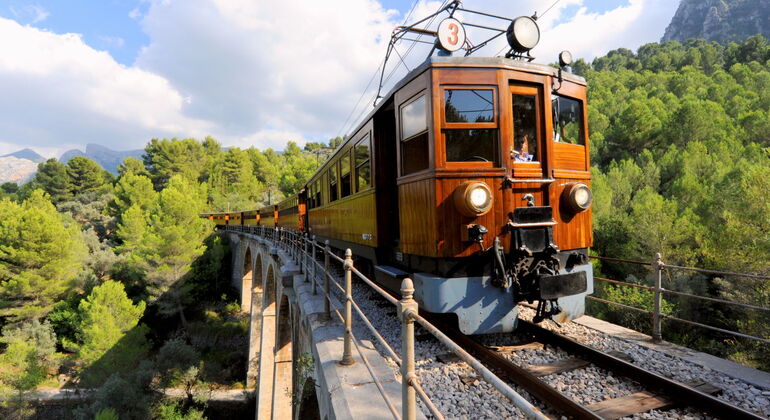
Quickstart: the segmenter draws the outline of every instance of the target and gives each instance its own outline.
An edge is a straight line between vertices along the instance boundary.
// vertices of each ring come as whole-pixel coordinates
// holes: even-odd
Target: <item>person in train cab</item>
[[[517,148],[520,150],[514,150],[514,158],[515,162],[530,162],[533,160],[533,156],[529,154],[528,146],[529,142],[528,135],[524,135],[522,144]]]

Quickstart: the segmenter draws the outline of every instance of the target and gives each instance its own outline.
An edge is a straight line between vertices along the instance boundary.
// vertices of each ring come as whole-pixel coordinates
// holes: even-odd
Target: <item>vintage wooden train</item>
[[[396,292],[404,275],[413,278],[421,309],[434,313],[455,314],[459,328],[466,334],[503,332],[515,329],[519,301],[537,302],[538,321],[548,317],[561,322],[583,315],[585,295],[593,292],[593,276],[586,249],[592,245],[590,173],[585,80],[554,67],[506,58],[448,57],[433,56],[402,79],[305,184],[299,193],[275,205],[242,212],[206,214],[220,225],[264,225],[295,229],[328,241],[337,249],[351,248],[383,285]]]

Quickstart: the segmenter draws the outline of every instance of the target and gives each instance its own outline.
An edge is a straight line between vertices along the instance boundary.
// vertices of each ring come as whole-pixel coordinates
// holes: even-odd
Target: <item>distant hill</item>
[[[25,159],[31,161],[35,163],[40,163],[45,161],[46,159],[42,156],[37,153],[33,150],[28,148],[26,148],[16,152],[0,156],[0,158],[11,157],[15,157],[21,159]]]
[[[117,175],[117,168],[122,161],[128,157],[134,157],[141,160],[144,152],[142,149],[125,151],[116,151],[100,145],[94,144],[87,144],[85,152],[77,149],[70,150],[64,153],[59,159],[61,162],[66,164],[71,158],[78,156],[83,156],[93,160],[99,164],[105,169]]]
[[[770,0],[682,0],[661,41],[684,41],[690,38],[697,38],[724,43],[732,41],[741,42],[752,35],[761,34],[766,38],[770,38]]]
[[[27,181],[33,177],[37,170],[38,164],[31,160],[14,156],[13,154],[0,157],[0,183],[11,182],[21,184]]]

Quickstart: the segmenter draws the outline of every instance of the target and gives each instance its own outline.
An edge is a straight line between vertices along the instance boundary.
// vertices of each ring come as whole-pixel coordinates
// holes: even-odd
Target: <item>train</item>
[[[397,294],[402,278],[412,277],[421,310],[451,318],[465,335],[510,332],[516,328],[521,302],[535,306],[535,321],[566,322],[583,314],[586,295],[593,293],[593,273],[587,251],[592,244],[591,179],[585,78],[569,73],[570,55],[562,52],[558,67],[534,63],[521,52],[527,34],[516,33],[516,21],[534,18],[514,18],[507,32],[513,51],[503,57],[482,57],[433,54],[402,78],[314,173],[297,194],[278,203],[247,211],[203,214],[219,225],[255,225],[298,230],[339,249],[350,248],[357,259],[356,267],[365,267],[378,283]]]

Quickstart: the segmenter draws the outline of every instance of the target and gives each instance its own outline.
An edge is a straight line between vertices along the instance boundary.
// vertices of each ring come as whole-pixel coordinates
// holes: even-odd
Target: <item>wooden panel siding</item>
[[[552,185],[550,189],[550,203],[560,203],[560,205],[553,205],[554,220],[559,224],[554,227],[554,241],[560,250],[569,250],[589,247],[593,245],[593,241],[591,224],[592,208],[576,214],[568,208],[562,196],[562,194],[567,185],[574,182],[584,183],[590,188],[591,184],[589,179],[557,179]]]
[[[374,189],[365,191],[333,202],[333,203],[309,210],[308,222],[310,234],[368,246],[377,246],[376,211]]]
[[[429,178],[418,181],[400,184],[398,188],[399,199],[400,239],[399,243],[400,251],[406,254],[436,256],[436,213],[434,187],[434,179]]]
[[[477,254],[480,250],[478,243],[462,241],[463,232],[468,224],[479,224],[484,226],[490,231],[484,238],[483,244],[485,248],[492,247],[495,235],[501,238],[502,243],[506,244],[508,235],[505,226],[508,219],[505,213],[504,198],[506,194],[502,187],[503,183],[503,177],[493,177],[469,178],[467,174],[465,178],[440,178],[436,180],[437,212],[438,229],[437,234],[437,251],[439,257],[457,257]],[[493,196],[493,205],[491,210],[484,215],[477,217],[469,217],[462,214],[457,210],[453,197],[456,190],[460,185],[470,181],[484,182],[491,189]]]

